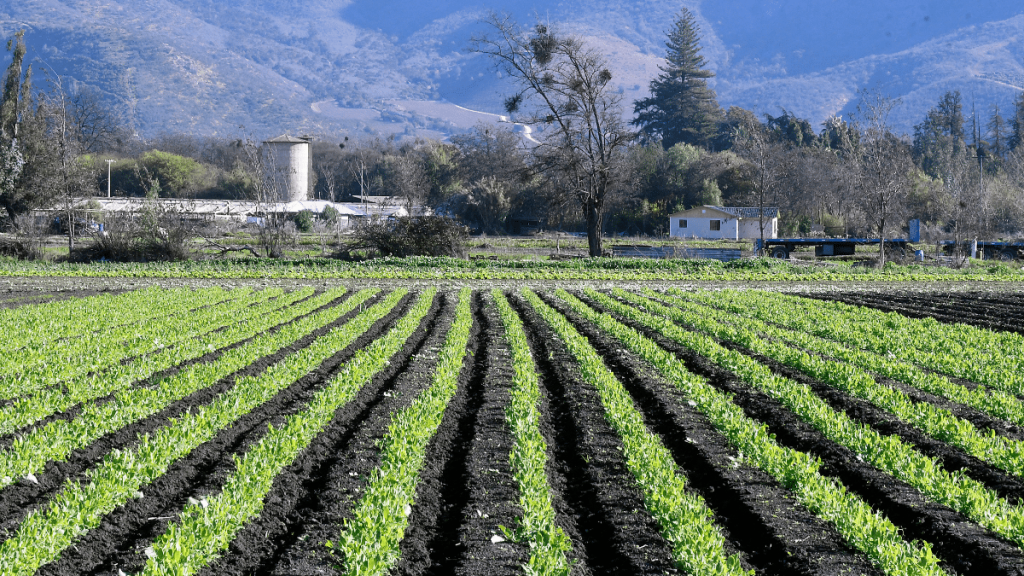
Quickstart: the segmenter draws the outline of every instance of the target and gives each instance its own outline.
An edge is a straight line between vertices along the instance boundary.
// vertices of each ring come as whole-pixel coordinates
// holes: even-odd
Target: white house
[[[760,238],[760,213],[758,207],[736,207],[700,206],[670,215],[670,237],[701,239],[722,239],[735,240]],[[777,238],[778,230],[778,208],[765,208],[765,238]]]

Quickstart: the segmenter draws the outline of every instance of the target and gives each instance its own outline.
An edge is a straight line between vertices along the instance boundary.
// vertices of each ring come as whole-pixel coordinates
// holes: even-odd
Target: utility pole
[[[108,164],[108,198],[112,197],[111,196],[111,165],[116,161],[112,159],[107,159],[106,161]]]

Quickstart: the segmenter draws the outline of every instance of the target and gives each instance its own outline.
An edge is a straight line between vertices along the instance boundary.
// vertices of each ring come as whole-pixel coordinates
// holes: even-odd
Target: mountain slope
[[[142,135],[181,131],[229,136],[303,132],[360,137],[376,134],[442,137],[482,121],[496,121],[502,99],[512,88],[495,74],[489,63],[465,50],[491,5],[475,0],[438,0],[431,3],[397,0],[390,2],[311,0],[42,0],[0,5],[0,35],[7,37],[23,26],[34,64],[100,89],[122,108]],[[857,90],[871,86],[904,100],[896,121],[908,132],[947,89],[958,89],[986,115],[993,102],[1007,110],[1024,81],[1024,19],[1021,8],[1007,1],[973,5],[941,0],[900,7],[876,0],[860,2],[852,13],[845,2],[724,0],[717,2],[684,1],[702,23],[704,53],[718,75],[715,84],[722,106],[737,105],[777,115],[782,107],[819,124],[832,114],[848,114],[856,104]],[[664,31],[670,27],[680,3],[666,0],[564,0],[552,3],[516,0],[493,6],[529,23],[536,17],[585,36],[608,56],[629,113],[632,101],[645,95],[663,54]]]

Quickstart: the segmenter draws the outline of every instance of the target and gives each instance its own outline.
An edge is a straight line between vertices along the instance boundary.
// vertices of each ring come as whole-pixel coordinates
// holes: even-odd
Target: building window
[[[720,231],[721,229],[721,220],[711,220],[710,223],[710,230],[713,231]]]
[[[678,222],[678,228],[682,229],[683,228],[687,228],[687,220],[685,219],[679,219]]]

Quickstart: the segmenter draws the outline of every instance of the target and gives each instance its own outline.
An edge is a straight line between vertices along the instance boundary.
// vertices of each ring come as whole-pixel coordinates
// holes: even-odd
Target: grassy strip
[[[344,573],[351,575],[374,575],[386,573],[399,557],[399,544],[404,536],[428,442],[435,434],[442,421],[445,409],[457,390],[459,375],[467,352],[468,340],[473,321],[470,306],[471,289],[462,288],[454,321],[441,348],[430,386],[408,406],[393,417],[381,442],[381,464],[372,473],[351,518],[346,520],[338,545],[344,557]]]
[[[219,333],[193,335],[192,340],[124,364],[119,363],[86,377],[68,382],[63,386],[46,388],[17,400],[0,408],[0,434],[8,434],[39,421],[53,414],[65,411],[76,405],[119,391],[162,370],[167,369],[259,332],[254,327],[269,327],[275,325],[266,323],[276,317],[294,318],[290,310],[278,312],[299,298],[313,291],[307,289],[247,310],[235,318],[225,318],[219,323],[208,327],[210,332],[232,321],[237,323],[227,330]]]
[[[949,280],[1020,281],[1024,276],[1020,270],[1007,264],[993,263],[961,270],[918,266],[902,266],[891,263],[881,270],[854,268],[848,263],[836,263],[828,267],[797,266],[787,262],[768,259],[740,260],[726,263],[710,260],[668,260],[621,258],[591,258],[573,261],[467,261],[454,258],[416,257],[412,258],[385,258],[352,264],[324,258],[286,261],[257,260],[203,261],[164,263],[119,263],[63,264],[32,262],[0,261],[0,276],[29,277],[33,276],[147,278],[282,278],[319,279],[340,278],[399,279],[584,280],[609,280],[788,281],[940,281]]]
[[[608,315],[598,313],[564,291],[559,291],[558,296],[574,310],[617,339],[633,353],[649,362],[688,397],[691,404],[711,422],[741,454],[742,458],[770,475],[795,494],[799,501],[813,513],[833,525],[844,539],[874,561],[886,574],[916,576],[944,574],[928,543],[909,544],[899,535],[899,529],[839,482],[819,474],[820,462],[805,453],[780,446],[762,424],[746,416],[741,408],[733,403],[730,396],[715,389],[702,378],[687,371],[681,361],[639,332],[618,322]],[[658,319],[629,308],[629,317],[638,321]]]
[[[673,301],[694,300],[739,316],[757,321],[775,336],[804,348],[816,350],[833,357],[988,414],[1024,426],[1024,403],[1014,395],[980,386],[972,389],[952,382],[946,377],[923,369],[890,353],[882,354],[849,347],[856,345],[843,339],[843,334],[849,324],[846,320],[832,316],[816,318],[813,326],[807,323],[803,312],[798,309],[785,307],[776,302],[766,302],[764,293],[717,295],[702,292],[683,295],[673,291],[676,297]],[[784,326],[789,330],[776,328],[775,325]],[[645,292],[651,296],[657,293]]]
[[[180,297],[169,299],[161,304],[151,304],[120,311],[120,316],[128,324],[105,330],[92,332],[70,340],[58,338],[35,346],[23,348],[5,355],[0,361],[0,391],[27,380],[39,382],[43,387],[84,372],[97,370],[132,354],[133,349],[139,350],[136,355],[168,344],[178,330],[185,329],[193,322],[197,314],[207,314],[212,310],[199,310],[203,307],[218,309],[229,307],[237,308],[253,294],[251,288],[243,288],[235,291],[207,290],[180,293]],[[77,320],[88,325],[94,316],[87,314]]]
[[[531,551],[526,571],[528,575],[569,575],[570,565],[566,555],[572,546],[570,539],[556,523],[550,488],[545,468],[547,461],[547,445],[540,430],[540,415],[537,405],[541,398],[536,368],[521,321],[500,291],[496,289],[491,292],[505,329],[505,336],[510,348],[514,372],[510,404],[505,410],[514,443],[510,455],[511,467],[520,492],[519,502],[523,512],[519,527],[513,534],[515,541],[528,543]]]
[[[72,451],[87,446],[100,437],[158,412],[173,402],[185,397],[250,364],[256,359],[273,353],[311,332],[330,323],[371,297],[374,291],[364,290],[337,306],[284,326],[274,332],[260,336],[240,347],[227,351],[210,363],[195,364],[167,378],[160,379],[153,388],[139,387],[121,392],[109,403],[86,405],[75,420],[56,420],[15,440],[8,449],[0,452],[0,487],[8,486],[27,474],[39,472],[48,462],[64,460]],[[330,302],[345,290],[340,289],[300,305],[240,326],[223,337],[235,340],[252,335]]]
[[[235,457],[236,469],[228,478],[221,492],[198,503],[188,505],[179,517],[153,544],[153,553],[141,574],[148,576],[176,576],[195,573],[214,560],[231,543],[238,531],[263,510],[264,500],[279,473],[296,458],[331,421],[337,409],[349,402],[372,377],[387,365],[390,358],[400,350],[430,309],[437,290],[429,289],[421,294],[415,306],[383,337],[357,352],[339,371],[326,387],[317,392],[310,404],[300,413],[290,416],[282,428],[271,427],[267,434],[242,458]]]
[[[0,399],[19,399],[55,384],[72,390],[75,385],[74,379],[82,379],[132,358],[164,349],[194,336],[217,329],[251,315],[251,307],[283,294],[279,288],[253,294],[250,289],[231,294],[234,298],[216,303],[203,311],[190,306],[174,315],[157,319],[151,318],[141,325],[137,324],[109,332],[91,334],[68,343],[58,342],[59,354],[50,349],[33,352],[31,360],[27,359],[24,368],[14,368],[13,373],[0,377]]]
[[[90,482],[80,483],[70,478],[62,490],[53,497],[47,505],[30,513],[10,539],[0,545],[0,572],[6,576],[28,576],[45,564],[54,560],[81,535],[99,526],[104,516],[134,497],[139,497],[139,491],[164,473],[169,466],[215,436],[220,431],[268,400],[314,369],[332,355],[349,344],[392,309],[405,294],[405,290],[398,290],[349,322],[275,364],[258,376],[250,376],[237,380],[234,387],[205,406],[184,415],[152,434],[141,435],[133,449],[111,451],[98,466],[87,472]]]
[[[724,549],[724,540],[714,520],[714,515],[701,497],[686,491],[686,480],[678,471],[678,466],[659,438],[647,429],[629,394],[605,365],[600,355],[578,331],[559,313],[541,301],[537,295],[524,289],[523,293],[535,310],[547,321],[577,360],[585,381],[596,387],[605,410],[605,416],[622,441],[627,467],[635,477],[644,495],[645,504],[660,526],[662,534],[671,545],[675,559],[684,570],[693,574],[708,575],[746,574],[737,555],[727,556]]]
[[[833,324],[836,333],[828,337],[843,341],[853,346],[881,354],[907,358],[925,367],[947,374],[979,383],[1019,396],[1024,396],[1024,359],[1014,351],[1024,349],[1024,336],[1010,332],[999,332],[962,324],[949,324],[930,319],[911,319],[894,312],[890,313],[838,302],[825,302],[788,296],[771,295],[768,299],[798,309],[812,328],[808,332],[816,334],[824,319]],[[838,321],[846,322],[846,326],[836,325]]]
[[[776,399],[831,440],[852,450],[877,468],[907,483],[935,501],[950,507],[992,531],[1020,545],[1024,543],[1024,509],[1005,500],[979,482],[964,476],[947,472],[938,461],[922,454],[896,437],[882,435],[867,425],[856,422],[845,414],[834,410],[805,386],[778,375],[742,353],[726,349],[706,335],[682,329],[669,320],[640,311],[597,292],[588,290],[588,294],[615,312],[649,327],[730,371],[755,388]]]
[[[834,361],[793,348],[777,340],[765,339],[763,335],[776,337],[777,330],[763,324],[751,319],[746,321],[748,327],[728,323],[737,318],[687,302],[678,302],[678,308],[664,306],[648,298],[628,292],[616,290],[617,295],[653,312],[721,339],[739,344],[750,350],[799,370],[820,381],[860,398],[910,424],[932,437],[950,444],[979,459],[1017,476],[1024,474],[1024,444],[1016,440],[992,434],[983,434],[970,422],[954,415],[950,411],[926,402],[913,401],[901,390],[878,384],[870,374],[855,366]],[[838,352],[839,346],[819,343],[823,348],[810,348],[816,353]]]

